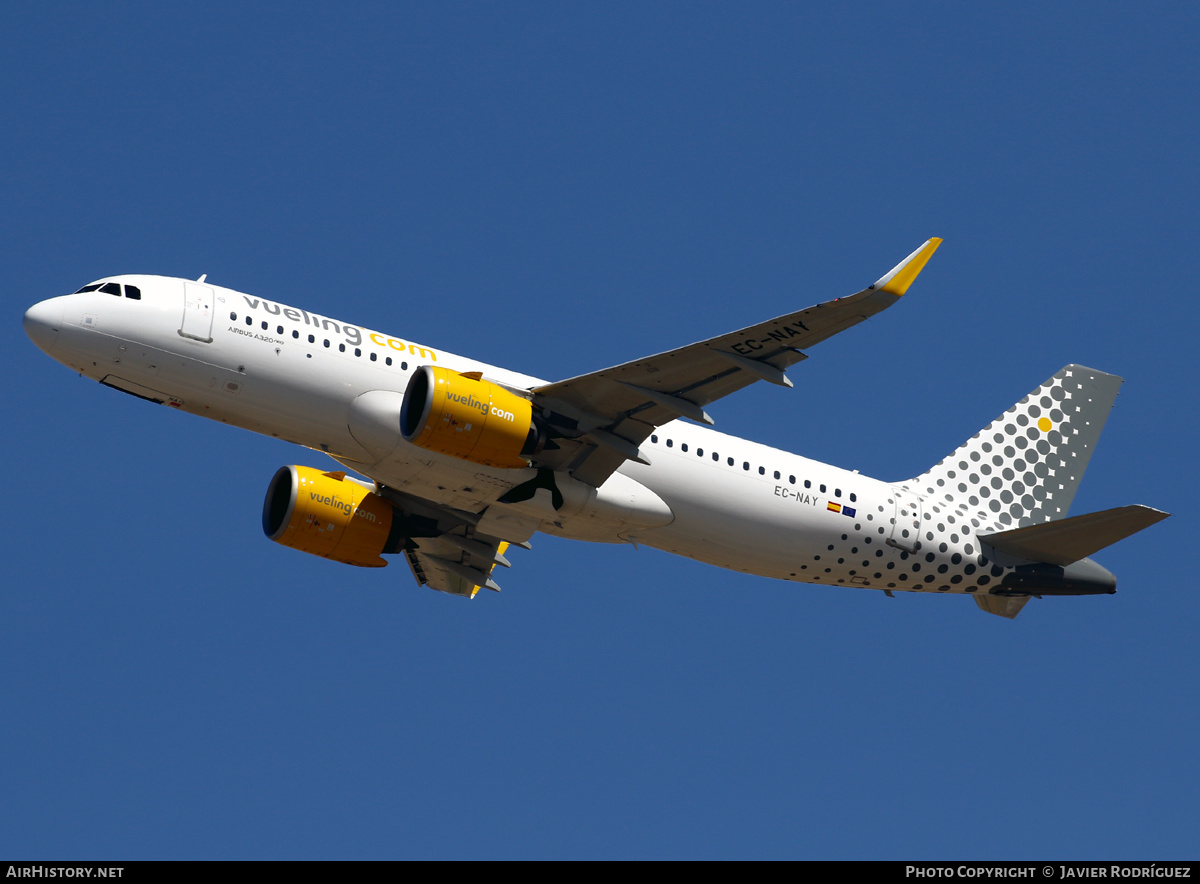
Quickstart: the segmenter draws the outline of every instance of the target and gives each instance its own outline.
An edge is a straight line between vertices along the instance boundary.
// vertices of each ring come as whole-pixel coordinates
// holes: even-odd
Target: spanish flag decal
[[[836,513],[841,513],[841,505],[837,503],[831,501],[827,503],[827,510]]]

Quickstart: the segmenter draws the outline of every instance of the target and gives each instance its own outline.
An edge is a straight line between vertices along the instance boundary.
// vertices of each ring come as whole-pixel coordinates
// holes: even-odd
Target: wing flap
[[[417,583],[445,593],[473,598],[481,587],[498,592],[501,588],[491,577],[496,566],[511,567],[503,554],[509,544],[498,539],[476,534],[470,537],[456,534],[447,534],[438,537],[420,538],[410,542],[404,551]]]

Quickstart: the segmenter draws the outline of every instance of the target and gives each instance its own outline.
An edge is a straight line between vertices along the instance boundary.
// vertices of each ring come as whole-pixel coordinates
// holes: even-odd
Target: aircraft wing
[[[575,478],[597,487],[626,460],[647,462],[639,447],[656,427],[682,417],[712,425],[702,407],[759,380],[792,387],[784,369],[808,357],[802,351],[884,310],[902,296],[942,241],[932,237],[873,285],[863,291],[691,345],[533,389],[533,400],[561,437],[555,440],[559,448],[541,453],[537,465],[571,472]]]

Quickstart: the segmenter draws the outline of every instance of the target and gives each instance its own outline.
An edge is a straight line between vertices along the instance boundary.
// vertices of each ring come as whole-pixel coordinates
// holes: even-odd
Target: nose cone
[[[25,332],[35,345],[45,353],[50,354],[57,341],[64,311],[64,306],[61,298],[53,298],[36,304],[26,310],[23,323]]]

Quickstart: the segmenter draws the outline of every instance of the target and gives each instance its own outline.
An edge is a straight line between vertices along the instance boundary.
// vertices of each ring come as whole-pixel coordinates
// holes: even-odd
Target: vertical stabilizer
[[[928,472],[898,485],[924,497],[930,504],[970,513],[996,531],[1065,519],[1121,384],[1122,378],[1078,365],[1067,365],[1009,409]]]

